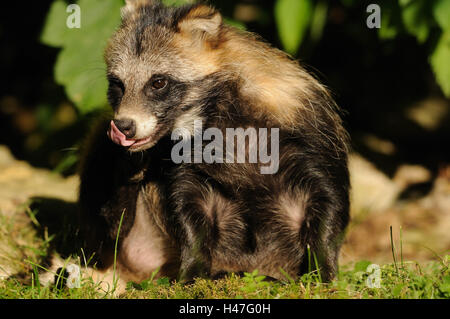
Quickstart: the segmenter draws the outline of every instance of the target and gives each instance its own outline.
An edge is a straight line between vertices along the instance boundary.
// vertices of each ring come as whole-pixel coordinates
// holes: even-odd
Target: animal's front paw
[[[51,267],[46,272],[39,274],[39,281],[42,286],[55,286],[58,288],[68,287],[69,288],[80,288],[81,284],[81,271],[80,267],[76,264],[72,263],[65,263],[58,258],[53,258]]]

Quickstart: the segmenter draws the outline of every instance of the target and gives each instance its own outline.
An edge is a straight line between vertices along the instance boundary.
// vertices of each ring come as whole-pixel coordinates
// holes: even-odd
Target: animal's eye
[[[166,75],[162,74],[154,74],[147,82],[144,87],[143,90],[144,94],[148,97],[152,99],[159,99],[161,100],[167,97],[167,95],[169,92],[168,88],[170,87],[171,83],[170,77]]]
[[[160,90],[166,87],[168,83],[169,82],[165,79],[157,79],[152,82],[152,87],[157,90]]]

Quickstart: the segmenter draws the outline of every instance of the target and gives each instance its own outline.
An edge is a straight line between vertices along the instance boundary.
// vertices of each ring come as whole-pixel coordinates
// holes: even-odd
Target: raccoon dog
[[[240,272],[258,269],[259,273],[278,279],[284,278],[283,272],[295,277],[314,269],[317,260],[322,280],[329,281],[335,277],[340,246],[349,217],[349,176],[347,166],[347,137],[335,104],[326,89],[296,62],[255,35],[224,24],[221,16],[214,8],[201,4],[172,8],[151,0],[128,0],[122,11],[122,23],[108,44],[105,55],[109,85],[108,96],[115,115],[98,126],[86,144],[81,170],[80,203],[83,229],[87,245],[97,258],[97,267],[106,269],[112,265],[115,241],[118,235],[117,270],[124,281],[140,281],[148,278],[158,268],[161,275],[187,282],[196,277],[212,277],[225,272]],[[228,128],[278,128],[279,156],[278,170],[272,174],[261,174],[263,163],[195,162],[175,163],[171,158],[171,152],[176,142],[170,137],[174,130],[181,129],[193,136],[195,121],[202,123],[203,129],[216,128],[223,132]],[[245,147],[246,153],[253,147],[250,142]]]

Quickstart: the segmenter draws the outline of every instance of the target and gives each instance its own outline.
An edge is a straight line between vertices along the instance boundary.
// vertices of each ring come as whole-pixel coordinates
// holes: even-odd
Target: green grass
[[[151,278],[141,283],[128,283],[126,292],[118,296],[114,291],[114,285],[111,291],[99,291],[98,286],[90,279],[82,280],[80,288],[68,288],[44,287],[39,284],[38,278],[40,265],[47,255],[52,254],[51,243],[57,238],[62,238],[58,234],[48,235],[45,229],[40,231],[38,219],[33,212],[28,211],[28,218],[17,216],[6,218],[0,215],[0,261],[12,264],[22,274],[0,281],[0,298],[55,299],[128,298],[155,298],[159,299],[198,298],[239,299],[243,298],[284,299],[304,298],[309,299],[331,298],[336,299],[367,299],[416,298],[433,299],[450,299],[450,255],[442,256],[436,255],[435,260],[420,264],[416,262],[404,261],[401,255],[401,242],[397,253],[393,242],[392,246],[393,262],[380,265],[380,288],[369,288],[366,282],[371,274],[367,273],[367,268],[371,263],[367,261],[360,261],[354,264],[342,265],[335,281],[327,284],[320,282],[319,276],[313,271],[296,280],[286,277],[285,281],[275,282],[267,281],[255,271],[242,277],[231,274],[225,278],[217,280],[197,279],[192,285],[183,285],[179,283],[172,283],[166,278],[155,279]]]
[[[396,268],[394,264],[388,264],[381,266],[381,288],[370,288],[365,284],[368,274],[364,271],[369,262],[363,261],[358,263],[349,269],[340,271],[337,279],[331,283],[327,284],[320,283],[314,273],[305,275],[299,280],[287,280],[283,282],[273,282],[263,281],[264,277],[254,273],[239,277],[233,274],[223,279],[215,280],[197,279],[194,284],[185,286],[178,283],[170,283],[167,278],[161,278],[157,280],[148,280],[139,284],[128,282],[126,293],[116,297],[113,292],[99,292],[96,285],[90,279],[82,281],[81,288],[58,288],[40,287],[34,275],[32,284],[25,284],[13,278],[0,282],[0,298],[49,298],[53,299],[120,298],[137,298],[176,299],[181,298],[194,299],[203,298],[232,299],[251,298],[276,299],[283,298],[290,299],[294,298],[317,299],[327,298],[340,299],[383,299],[387,298],[410,299],[429,299],[450,298],[450,276],[449,269],[450,255],[441,260],[422,265],[412,262],[406,262]]]

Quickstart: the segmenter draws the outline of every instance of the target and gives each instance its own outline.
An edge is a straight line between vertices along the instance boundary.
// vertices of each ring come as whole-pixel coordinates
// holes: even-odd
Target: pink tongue
[[[124,134],[118,129],[114,123],[114,121],[111,121],[110,125],[110,129],[108,131],[108,135],[111,140],[115,143],[122,146],[127,147],[131,146],[131,145],[135,144],[136,140],[128,140]]]

